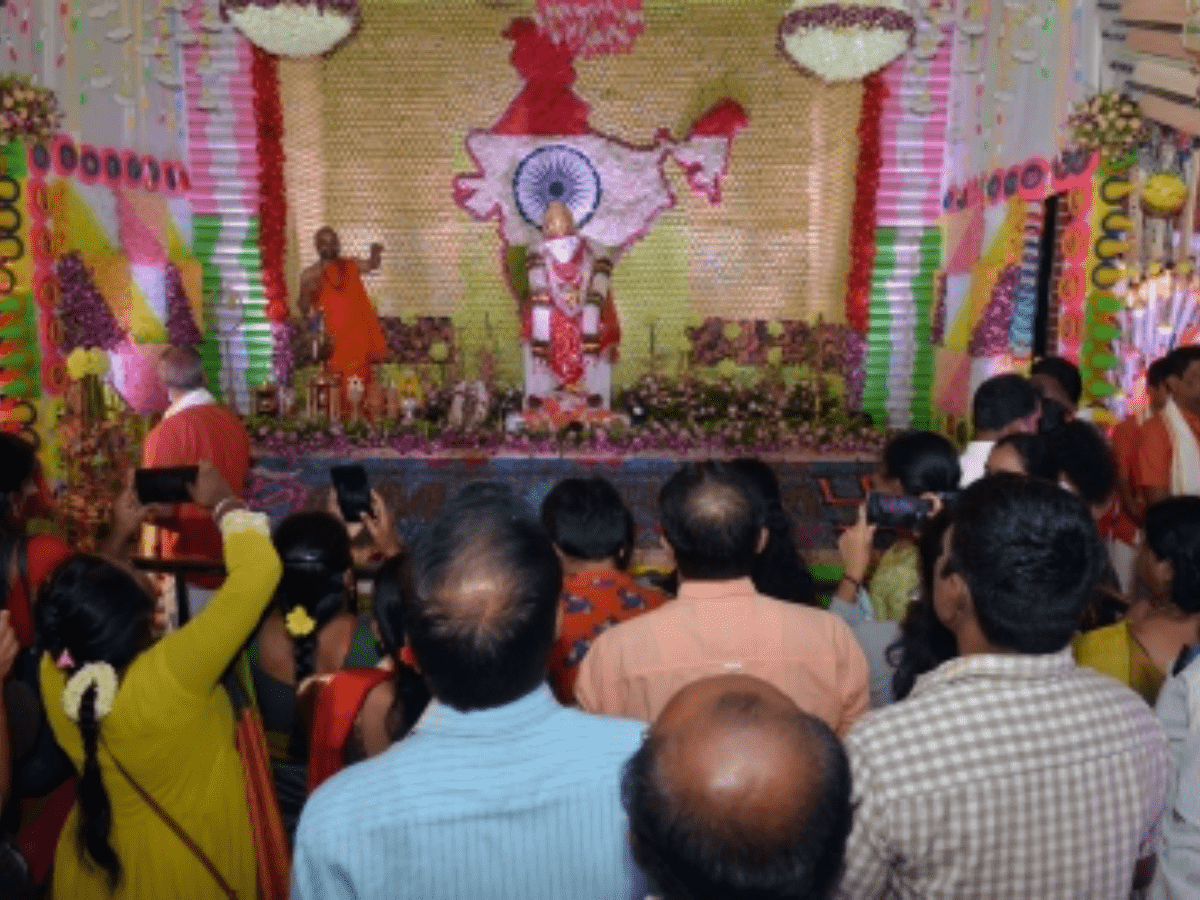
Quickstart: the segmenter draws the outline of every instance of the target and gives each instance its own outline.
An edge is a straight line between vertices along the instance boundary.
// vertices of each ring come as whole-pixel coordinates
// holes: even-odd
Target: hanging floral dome
[[[351,34],[358,24],[360,12],[357,0],[222,0],[222,14],[256,46],[278,56],[305,57],[323,54],[331,50]]]
[[[915,22],[902,0],[844,0],[837,2],[822,0],[796,0],[779,24],[778,49],[805,72],[829,82],[857,80],[883,67],[906,51],[915,33]]]

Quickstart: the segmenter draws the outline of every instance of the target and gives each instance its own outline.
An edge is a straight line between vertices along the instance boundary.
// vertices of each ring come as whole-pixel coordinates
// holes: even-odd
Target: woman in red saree
[[[407,557],[402,553],[387,559],[375,576],[373,614],[383,660],[378,667],[345,669],[333,675],[322,687],[316,703],[310,746],[308,788],[310,793],[324,781],[348,765],[381,753],[411,730],[429,702],[430,694],[423,680],[413,667],[403,635],[403,611],[411,584]]]

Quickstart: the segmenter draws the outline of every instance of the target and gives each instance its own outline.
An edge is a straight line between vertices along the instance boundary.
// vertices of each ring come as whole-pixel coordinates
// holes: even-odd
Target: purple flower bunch
[[[58,312],[64,335],[63,350],[65,354],[77,348],[97,348],[112,352],[124,339],[124,334],[93,281],[92,275],[78,252],[72,252],[58,258],[55,263],[55,271],[62,297]]]
[[[813,324],[800,320],[745,320],[708,317],[702,324],[686,331],[692,347],[688,360],[694,365],[714,366],[727,359],[743,366],[765,366],[772,363],[770,351],[778,347],[777,361],[784,365],[805,365],[830,371],[844,371],[848,343],[857,332],[845,325],[819,322]]]
[[[968,352],[973,357],[982,357],[1003,355],[1009,351],[1011,326],[1014,308],[1015,293],[1020,277],[1020,264],[1014,264],[1004,268],[1000,273],[986,308],[972,335]]]
[[[847,410],[851,412],[860,412],[862,408],[862,400],[866,377],[865,364],[867,345],[865,336],[849,328],[845,340],[844,372],[847,390],[845,400]]]
[[[449,317],[420,317],[411,325],[396,317],[381,317],[381,323],[386,340],[396,362],[404,364],[427,364],[435,362],[454,362],[455,336],[453,324]],[[434,359],[431,350],[435,344],[445,345],[448,351],[446,359]]]
[[[296,368],[296,347],[298,343],[303,347],[304,340],[297,340],[297,332],[302,337],[303,328],[299,323],[289,319],[282,322],[271,322],[273,352],[273,363],[276,385],[290,385]]]
[[[168,262],[166,268],[166,296],[167,318],[166,327],[170,344],[177,346],[198,346],[204,338],[195,322],[191,306],[183,286],[180,270],[172,263]]]

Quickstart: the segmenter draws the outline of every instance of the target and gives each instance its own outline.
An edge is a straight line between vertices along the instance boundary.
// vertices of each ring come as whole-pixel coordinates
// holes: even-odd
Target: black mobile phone
[[[887,529],[898,529],[913,530],[919,527],[932,511],[933,505],[931,501],[924,498],[905,495],[895,495],[872,492],[867,496],[866,515],[868,523]]]
[[[346,522],[360,522],[363,513],[371,514],[371,495],[366,468],[360,464],[348,464],[330,467],[330,477],[335,490],[341,514]]]
[[[135,487],[139,501],[144,504],[155,503],[174,503],[189,502],[193,499],[188,486],[196,482],[198,475],[198,466],[181,466],[179,467],[161,467],[137,469],[135,473]]]

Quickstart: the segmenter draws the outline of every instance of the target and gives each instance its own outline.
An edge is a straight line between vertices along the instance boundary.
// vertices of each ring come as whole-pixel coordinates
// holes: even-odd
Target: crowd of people
[[[760,459],[686,462],[660,487],[659,525],[672,576],[648,580],[634,569],[635,523],[618,490],[602,477],[565,478],[533,509],[506,484],[479,481],[449,499],[409,546],[400,541],[388,507],[376,493],[360,524],[345,521],[337,505],[293,513],[273,528],[240,497],[248,452],[205,390],[195,354],[168,350],[161,368],[174,405],[147,447],[151,461],[199,464],[190,504],[168,509],[142,505],[131,481],[115,505],[112,536],[100,554],[80,554],[50,536],[26,537],[26,523],[49,498],[31,446],[0,434],[0,562],[6,599],[0,617],[0,803],[4,809],[0,880],[16,897],[93,898],[521,898],[708,900],[819,898],[1179,898],[1200,896],[1200,486],[1200,347],[1181,347],[1149,368],[1150,406],[1106,435],[1078,409],[1082,386],[1074,366],[1056,357],[982,383],[974,395],[975,438],[960,454],[947,438],[926,430],[896,434],[882,450],[872,490],[921,512],[901,525],[878,521],[866,503],[838,540],[843,575],[826,599],[806,567],[776,474]],[[130,564],[130,547],[146,522],[186,536],[225,567],[175,618],[160,611],[155,586]],[[366,546],[378,560],[367,610],[360,601],[356,556]],[[190,433],[217,433],[220,453]],[[261,721],[262,748],[245,737]]]

